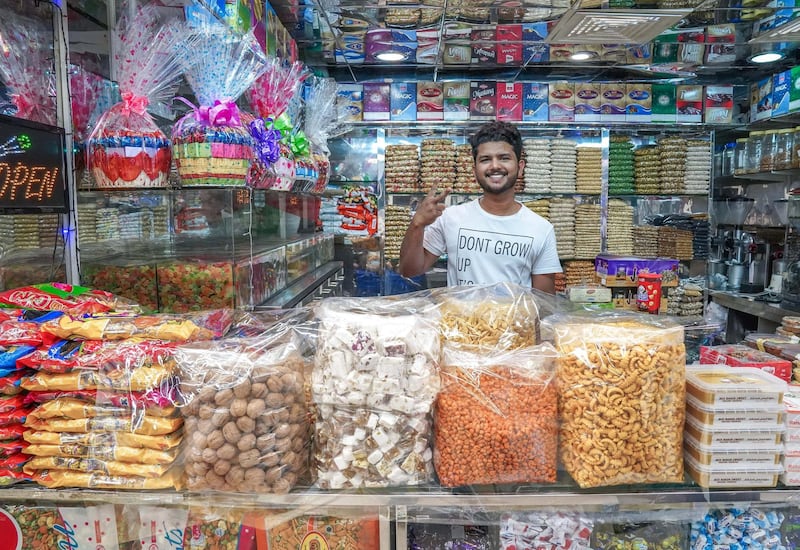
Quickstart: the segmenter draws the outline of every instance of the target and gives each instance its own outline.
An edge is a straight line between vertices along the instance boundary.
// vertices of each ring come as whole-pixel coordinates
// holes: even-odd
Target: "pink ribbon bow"
[[[130,92],[126,91],[121,93],[122,103],[123,101],[122,110],[125,116],[129,116],[132,112],[143,116],[149,103],[148,97],[142,96],[137,96]]]
[[[207,126],[232,126],[237,127],[242,125],[238,108],[234,101],[229,99],[215,100],[213,106],[197,106],[193,104],[184,97],[174,98],[184,103],[194,110],[195,117],[198,122]]]

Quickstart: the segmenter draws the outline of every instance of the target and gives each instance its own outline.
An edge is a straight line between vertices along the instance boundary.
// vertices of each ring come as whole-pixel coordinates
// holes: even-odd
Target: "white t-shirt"
[[[500,216],[486,213],[477,199],[467,203],[446,208],[441,216],[425,229],[423,248],[436,255],[448,254],[448,286],[511,282],[527,287],[531,287],[531,275],[562,272],[558,257],[553,227],[550,222],[523,206],[514,215]]]

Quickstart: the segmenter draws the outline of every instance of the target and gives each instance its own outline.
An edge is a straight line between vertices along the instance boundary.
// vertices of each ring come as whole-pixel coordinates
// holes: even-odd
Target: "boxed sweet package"
[[[792,366],[791,362],[741,344],[728,344],[719,346],[700,346],[700,363],[707,364],[724,364],[736,367],[752,367],[761,369],[787,382],[791,381],[792,371]]]
[[[628,287],[637,285],[638,273],[643,272],[662,274],[662,287],[677,286],[678,279],[677,272],[679,265],[679,260],[667,258],[645,258],[630,256],[621,256],[606,254],[596,256],[595,263],[595,270],[603,285],[609,287]]]

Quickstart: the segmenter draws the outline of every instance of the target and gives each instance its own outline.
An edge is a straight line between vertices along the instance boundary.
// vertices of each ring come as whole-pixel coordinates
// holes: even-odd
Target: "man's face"
[[[485,142],[478,146],[474,170],[477,181],[485,193],[498,195],[504,193],[513,188],[524,167],[524,161],[518,159],[511,144],[501,141],[497,142]]]

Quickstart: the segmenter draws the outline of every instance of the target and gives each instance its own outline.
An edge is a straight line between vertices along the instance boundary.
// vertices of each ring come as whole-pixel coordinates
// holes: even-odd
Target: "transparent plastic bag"
[[[316,406],[316,469],[318,486],[328,489],[414,485],[429,482],[433,473],[430,411],[439,388],[438,364],[440,349],[436,312],[431,301],[424,296],[407,295],[402,298],[334,298],[322,301],[314,311],[320,323],[317,350],[311,383],[312,398]]]
[[[178,43],[185,38],[185,27],[177,22],[165,22],[155,6],[142,6],[130,15],[124,14],[112,35],[115,55],[115,63],[122,101],[103,113],[95,124],[87,142],[87,165],[93,175],[96,188],[140,187],[163,187],[167,186],[171,163],[170,142],[147,111],[148,104],[170,101],[177,88],[181,72],[173,51]]]
[[[558,363],[559,410],[561,418],[561,458],[567,471],[582,488],[624,484],[681,482],[683,478],[683,428],[685,409],[685,353],[683,327],[667,319],[632,313],[596,313],[592,315],[567,314],[553,315],[545,320],[555,333],[555,345],[561,356]]]
[[[447,487],[467,485],[513,483],[550,483],[556,480],[558,422],[556,385],[554,378],[557,353],[550,343],[492,355],[477,354],[445,348],[441,370],[442,388],[437,398],[434,415],[435,431],[434,462],[440,483]]]
[[[310,428],[305,388],[306,363],[299,352],[300,347],[291,331],[279,328],[258,338],[236,339],[182,346],[178,349],[177,360],[181,370],[181,386],[185,404],[184,408],[186,443],[185,467],[188,489],[254,493],[287,493],[308,471],[310,456]]]
[[[252,31],[240,37],[225,25],[210,23],[195,29],[178,47],[177,55],[187,80],[195,94],[198,106],[183,100],[193,109],[175,124],[172,131],[173,151],[182,185],[213,185],[242,186],[247,183],[251,165],[255,157],[254,141],[235,102],[252,84],[265,68],[266,58]]]

